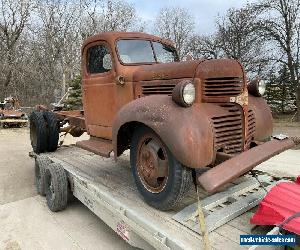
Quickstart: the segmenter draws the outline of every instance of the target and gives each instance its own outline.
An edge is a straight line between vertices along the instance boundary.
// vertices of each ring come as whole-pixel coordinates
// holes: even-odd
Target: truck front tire
[[[148,204],[160,210],[169,210],[175,207],[182,199],[190,188],[192,183],[192,170],[180,164],[155,132],[148,127],[142,126],[143,127],[138,127],[133,136],[130,149],[130,159],[133,176],[138,190]]]

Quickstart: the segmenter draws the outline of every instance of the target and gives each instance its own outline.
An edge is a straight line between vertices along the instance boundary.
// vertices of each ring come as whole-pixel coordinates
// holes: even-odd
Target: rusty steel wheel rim
[[[143,136],[140,140],[138,144],[137,151],[137,160],[136,165],[137,169],[137,173],[143,185],[149,192],[154,193],[160,193],[165,187],[168,179],[169,171],[169,163],[167,154],[165,146],[161,143],[159,139],[152,135],[148,134]]]

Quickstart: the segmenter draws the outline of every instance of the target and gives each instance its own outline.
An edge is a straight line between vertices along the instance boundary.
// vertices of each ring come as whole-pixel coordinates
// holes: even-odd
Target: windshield
[[[117,44],[119,54],[120,58],[123,63],[151,63],[155,62],[155,58],[153,52],[150,41],[138,40],[119,40]]]
[[[117,47],[119,55],[121,61],[126,64],[135,63],[157,63],[155,62],[164,63],[178,61],[176,52],[174,48],[164,45],[158,42],[154,42],[143,40],[125,39],[127,40],[119,40],[117,43]],[[153,50],[151,44],[153,44]],[[153,51],[154,48],[154,53]],[[155,56],[154,54],[155,51]],[[156,60],[155,58],[156,55]]]
[[[153,46],[156,56],[158,62],[165,63],[173,62],[177,61],[177,57],[176,53],[174,49],[170,47],[165,45],[158,42],[153,42]]]

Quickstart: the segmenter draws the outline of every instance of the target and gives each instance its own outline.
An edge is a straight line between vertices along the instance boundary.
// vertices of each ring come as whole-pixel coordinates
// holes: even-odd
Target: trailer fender
[[[180,107],[172,101],[171,97],[160,95],[158,96],[150,96],[137,99],[129,103],[120,109],[113,124],[113,145],[115,158],[123,153],[123,151],[129,148],[130,142],[136,126],[143,125],[147,126],[154,130],[166,145],[172,153],[176,156],[177,160],[187,167],[196,168],[204,167],[212,163],[214,159],[213,135],[213,131],[209,116],[209,112],[214,112],[219,108],[215,105],[199,103],[187,108]]]

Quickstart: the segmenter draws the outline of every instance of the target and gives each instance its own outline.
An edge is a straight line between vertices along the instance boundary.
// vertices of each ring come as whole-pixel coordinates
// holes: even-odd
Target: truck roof
[[[148,39],[146,40],[158,41],[160,42],[174,47],[174,43],[169,40],[163,39],[157,36],[156,36],[141,32],[102,32],[89,37],[83,42],[82,47],[82,51],[86,45],[93,42],[101,40],[107,41],[109,44],[113,44],[116,40],[124,38],[126,39],[131,38]]]

